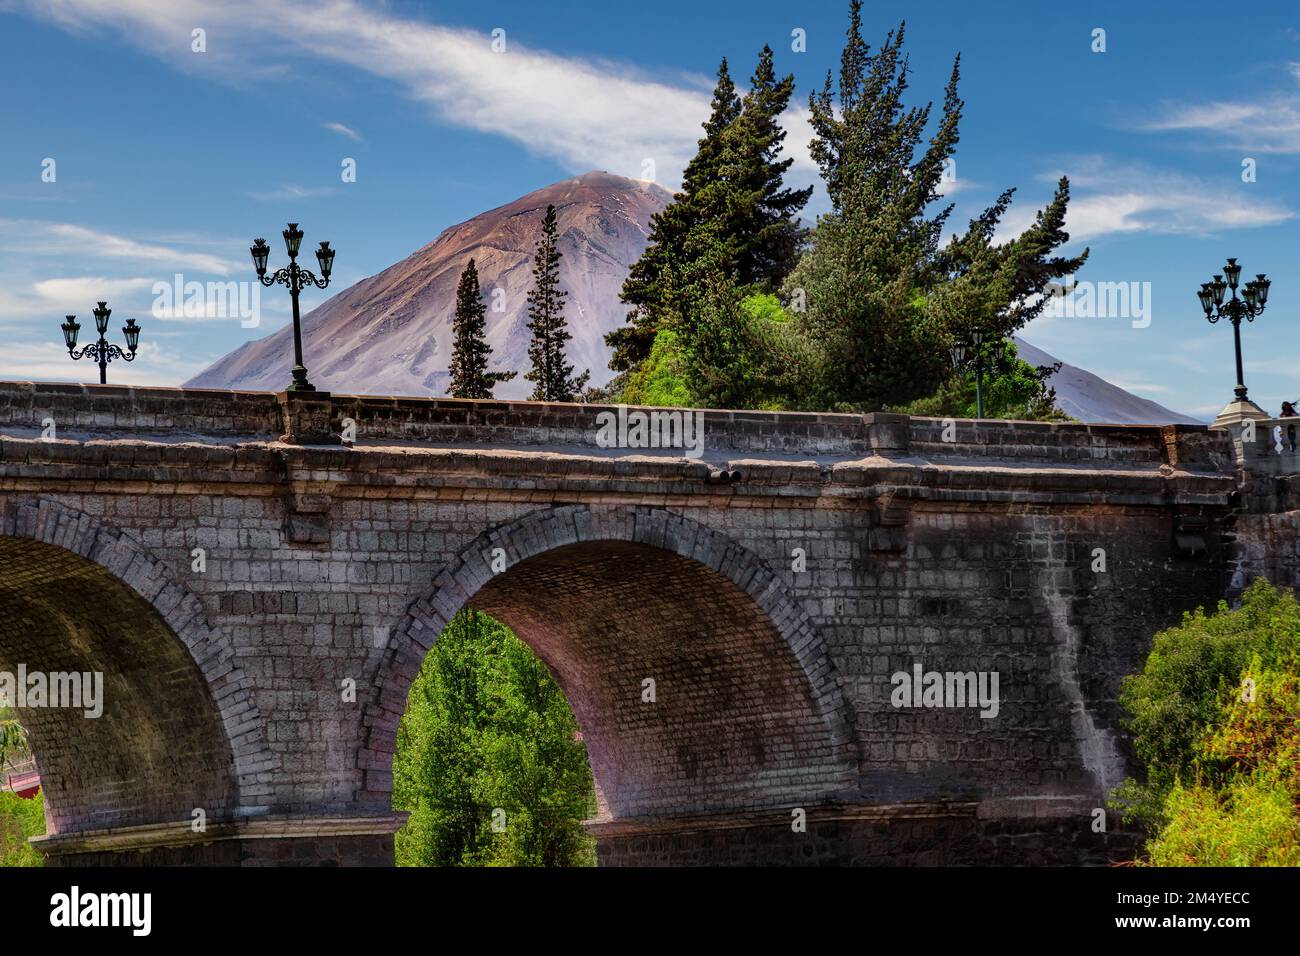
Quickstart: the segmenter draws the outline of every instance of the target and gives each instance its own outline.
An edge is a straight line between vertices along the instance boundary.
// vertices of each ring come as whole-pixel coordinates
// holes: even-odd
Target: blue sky
[[[108,298],[117,319],[135,315],[144,328],[141,359],[110,368],[110,382],[176,385],[248,338],[261,337],[289,320],[284,290],[265,292],[258,328],[232,318],[154,315],[155,282],[250,279],[247,248],[254,235],[272,239],[272,264],[284,263],[279,231],[288,219],[303,223],[307,249],[326,238],[337,248],[335,288],[340,289],[412,253],[444,228],[570,174],[599,168],[638,178],[652,159],[654,178],[672,188],[698,136],[718,59],[726,54],[738,79],[748,77],[761,44],[773,45],[780,69],[796,73],[799,108],[837,60],[846,22],[844,2],[469,3],[134,0],[0,0],[0,329],[5,337],[0,378],[92,380],[93,368],[65,357],[57,328],[63,314],[75,311],[87,327],[95,299]],[[961,223],[1010,185],[1019,189],[1008,227],[1024,224],[1064,172],[1075,184],[1069,229],[1093,254],[1078,279],[1150,289],[1147,317],[1039,319],[1023,334],[1036,345],[1168,407],[1209,418],[1232,396],[1231,329],[1204,321],[1194,294],[1229,255],[1274,279],[1269,310],[1243,333],[1251,396],[1270,409],[1300,395],[1296,314],[1300,301],[1300,8],[1292,3],[1102,2],[1070,5],[1029,2],[874,2],[868,4],[865,33],[873,43],[906,17],[915,100],[939,99],[954,53],[962,52],[965,114],[951,199]],[[798,110],[789,117],[797,181],[814,180]],[[791,51],[795,29],[806,31],[806,52]],[[347,159],[355,160],[356,182],[340,178]],[[493,30],[504,30],[505,51],[493,52]],[[1097,28],[1105,30],[1105,52],[1092,52]],[[1243,160],[1254,160],[1254,182],[1243,182]],[[193,30],[203,29],[205,51],[196,52]]]

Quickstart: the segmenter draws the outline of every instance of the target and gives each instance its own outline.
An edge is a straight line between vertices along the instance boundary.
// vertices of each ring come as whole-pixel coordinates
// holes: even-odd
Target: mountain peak
[[[487,310],[487,340],[493,350],[493,371],[527,370],[527,293],[532,284],[531,263],[546,206],[556,205],[562,257],[560,279],[568,294],[566,313],[573,336],[567,355],[578,371],[590,369],[594,386],[606,383],[612,375],[603,335],[625,323],[625,310],[618,293],[629,269],[647,246],[651,216],[671,203],[672,194],[659,185],[602,171],[592,171],[551,184],[447,229],[433,241],[404,260],[332,297],[303,318],[305,361],[317,387],[337,391],[425,396],[445,394],[452,342],[451,323],[458,277],[469,259],[474,257]],[[188,382],[189,386],[271,390],[281,388],[289,376],[292,330],[286,327],[260,340],[244,344]],[[532,387],[521,376],[496,388],[500,398],[523,398]]]
[[[493,371],[524,371],[528,366],[527,294],[532,283],[531,264],[546,205],[556,205],[562,255],[560,281],[568,293],[566,313],[573,338],[566,353],[578,372],[590,369],[593,385],[604,385],[612,376],[603,335],[624,324],[626,308],[619,302],[619,291],[630,267],[647,246],[650,218],[671,203],[672,193],[656,184],[595,170],[551,184],[451,227],[406,259],[334,296],[303,318],[305,358],[313,382],[320,388],[349,393],[437,396],[446,394],[452,341],[451,326],[458,277],[471,257],[475,259],[487,312],[487,339],[493,350]],[[1052,379],[1061,409],[1085,421],[1144,423],[1195,421],[1110,384],[1089,372],[1066,365]],[[278,390],[291,378],[292,330],[289,326],[240,347],[185,384],[195,387]],[[498,398],[523,398],[532,388],[521,376],[496,388]],[[1034,364],[1051,365],[1056,359],[1018,339],[1022,357]]]

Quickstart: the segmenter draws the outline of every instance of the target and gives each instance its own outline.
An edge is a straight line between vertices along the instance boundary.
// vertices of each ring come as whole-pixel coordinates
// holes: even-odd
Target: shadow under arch
[[[387,804],[397,728],[411,683],[444,626],[463,606],[483,611],[507,624],[547,662],[570,703],[586,741],[603,816],[617,819],[683,816],[835,801],[855,786],[858,756],[842,688],[820,633],[784,584],[763,561],[725,536],[681,515],[654,508],[564,506],[536,511],[482,534],[443,568],[426,594],[414,601],[391,638],[377,671],[363,721],[361,803]],[[646,679],[654,679],[655,702],[642,700]],[[494,555],[508,566],[500,575],[492,572]]]
[[[266,772],[275,765],[264,744],[262,724],[249,684],[226,634],[208,623],[201,601],[138,541],[84,513],[48,499],[0,498],[0,670],[13,674],[21,663],[29,673],[102,673],[103,716],[86,718],[83,709],[44,707],[18,708],[41,774],[50,835],[189,821],[197,808],[213,821],[262,810],[270,795]]]

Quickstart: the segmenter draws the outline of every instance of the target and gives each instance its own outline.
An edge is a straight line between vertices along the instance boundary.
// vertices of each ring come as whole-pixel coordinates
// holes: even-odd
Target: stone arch
[[[203,808],[210,821],[260,812],[270,800],[269,773],[277,763],[265,744],[263,725],[249,681],[227,634],[209,623],[201,600],[177,580],[170,568],[134,538],[84,513],[49,499],[0,498],[0,669],[12,672],[19,662],[44,671],[98,671],[104,675],[105,717],[87,720],[79,711],[31,708],[19,714],[30,734],[44,784],[50,831],[58,834],[190,820],[192,809]]]
[[[425,594],[412,602],[384,651],[363,718],[361,804],[386,805],[392,787],[391,764],[397,729],[411,682],[444,626],[463,606],[484,610],[513,628],[547,663],[569,699],[588,745],[603,815],[616,818],[669,816],[834,802],[854,789],[858,760],[850,710],[821,634],[778,576],[762,560],[724,535],[681,515],[655,508],[564,506],[540,510],[484,533],[445,565]],[[657,676],[658,704],[641,704],[642,678]],[[495,548],[504,550],[508,568],[496,576],[489,565]]]

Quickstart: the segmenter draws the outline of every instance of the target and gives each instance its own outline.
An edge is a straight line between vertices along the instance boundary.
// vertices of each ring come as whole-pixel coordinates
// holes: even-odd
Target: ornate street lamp
[[[1244,380],[1240,333],[1240,326],[1243,319],[1251,322],[1265,311],[1271,281],[1263,274],[1259,274],[1245,285],[1242,297],[1238,298],[1237,292],[1242,269],[1235,258],[1229,258],[1222,274],[1216,274],[1211,282],[1203,283],[1197,296],[1209,322],[1215,325],[1221,318],[1227,318],[1233,325],[1237,383],[1234,390],[1237,402],[1248,403],[1247,390]],[[1225,302],[1225,294],[1230,289],[1232,294],[1231,299]]]
[[[318,261],[321,275],[319,279],[307,269],[299,267],[296,261],[304,234],[295,223],[290,223],[282,233],[290,261],[289,267],[279,269],[270,276],[266,274],[270,248],[263,238],[256,238],[250,250],[259,280],[264,286],[269,287],[277,283],[285,285],[291,292],[295,357],[295,364],[292,370],[293,382],[287,387],[287,391],[315,391],[315,387],[308,382],[306,369],[303,363],[299,300],[299,292],[310,285],[323,289],[328,286],[335,252],[327,241],[322,241],[315,253]]]
[[[973,363],[976,375],[977,405],[977,418],[982,418],[984,413],[982,397],[982,378],[983,364],[982,359],[984,339],[983,330],[974,329],[968,342],[960,340],[950,347],[950,356],[954,370],[961,371]]]
[[[80,327],[74,315],[67,315],[61,328],[69,355],[76,361],[88,356],[98,361],[100,376],[100,384],[106,384],[106,370],[108,362],[119,358],[130,363],[136,357],[141,329],[134,319],[128,319],[122,329],[128,350],[123,351],[119,345],[108,343],[105,337],[111,312],[104,301],[99,301],[93,312],[99,336],[97,342],[89,343],[79,351],[75,348]]]

